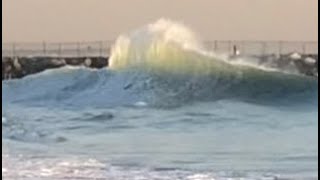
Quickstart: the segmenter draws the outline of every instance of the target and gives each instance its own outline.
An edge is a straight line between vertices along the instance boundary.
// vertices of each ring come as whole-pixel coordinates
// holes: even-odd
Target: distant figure
[[[233,48],[233,56],[236,56],[240,54],[240,51],[238,50],[236,45],[234,45]]]

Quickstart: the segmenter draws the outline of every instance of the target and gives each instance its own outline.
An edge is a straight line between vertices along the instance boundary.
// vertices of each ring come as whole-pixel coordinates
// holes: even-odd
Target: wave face
[[[299,105],[317,105],[317,81],[313,79],[301,76],[284,74],[277,72],[269,72],[253,69],[243,70],[241,75],[229,74],[226,72],[220,72],[219,76],[212,75],[202,76],[196,76],[188,74],[181,75],[165,73],[161,74],[149,73],[138,71],[132,71],[120,72],[109,70],[91,70],[84,68],[74,68],[66,67],[56,70],[51,70],[19,80],[8,81],[3,83],[3,105],[8,103],[41,104],[50,104],[54,106],[68,105],[73,106],[84,106],[103,107],[147,105],[150,107],[159,107],[166,108],[177,107],[198,102],[206,102],[215,101],[223,99],[229,99],[261,104],[280,105],[278,104]]]

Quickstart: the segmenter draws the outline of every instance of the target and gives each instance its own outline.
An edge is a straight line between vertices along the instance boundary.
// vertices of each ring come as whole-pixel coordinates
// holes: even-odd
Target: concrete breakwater
[[[19,57],[14,58],[10,57],[2,57],[2,80],[22,78],[23,77],[31,74],[35,74],[43,71],[49,69],[59,68],[67,65],[76,66],[84,66],[90,68],[100,69],[108,66],[108,57],[69,57],[65,58],[43,57]]]
[[[90,68],[94,68],[98,69],[103,68],[108,66],[109,57],[68,57],[64,58],[44,57],[21,57],[17,58],[7,57],[2,57],[2,80],[13,79],[21,78],[28,75],[38,73],[48,69],[59,68],[67,65],[76,66],[84,66]],[[318,77],[318,54],[303,54],[294,53],[290,54],[277,56],[273,55],[250,56],[254,58],[258,59],[260,64],[271,63],[273,67],[284,68],[290,66],[294,66],[302,74],[309,76]],[[231,57],[232,59],[237,57]]]

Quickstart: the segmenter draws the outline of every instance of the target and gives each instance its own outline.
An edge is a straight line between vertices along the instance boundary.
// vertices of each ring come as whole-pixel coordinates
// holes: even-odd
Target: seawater
[[[100,70],[92,70],[84,68],[67,67],[47,71],[18,80],[2,81],[2,178],[7,179],[104,179],[108,180],[141,179],[149,180],[158,179],[208,180],[217,179],[318,179],[318,80],[297,74],[294,68],[276,69],[244,59],[234,62],[225,57],[204,50],[192,31],[183,25],[169,20],[162,19],[154,23],[146,26],[126,35],[120,35],[113,48],[110,59],[110,67]]]

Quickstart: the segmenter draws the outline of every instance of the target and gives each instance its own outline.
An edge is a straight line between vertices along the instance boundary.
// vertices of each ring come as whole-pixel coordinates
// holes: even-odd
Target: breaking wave
[[[97,71],[84,68],[76,68],[66,67],[56,70],[51,70],[19,80],[8,81],[3,83],[3,98],[14,102],[45,103],[49,101],[73,105],[109,106],[126,105],[171,107],[199,101],[211,101],[219,99],[235,99],[260,103],[275,103],[282,102],[291,103],[311,102],[316,103],[318,81],[312,78],[290,73],[280,69],[271,69],[247,62],[243,60],[234,62],[224,57],[205,50],[194,33],[184,25],[164,19],[160,19],[156,22],[141,28],[129,34],[119,36],[112,49],[109,68]]]

